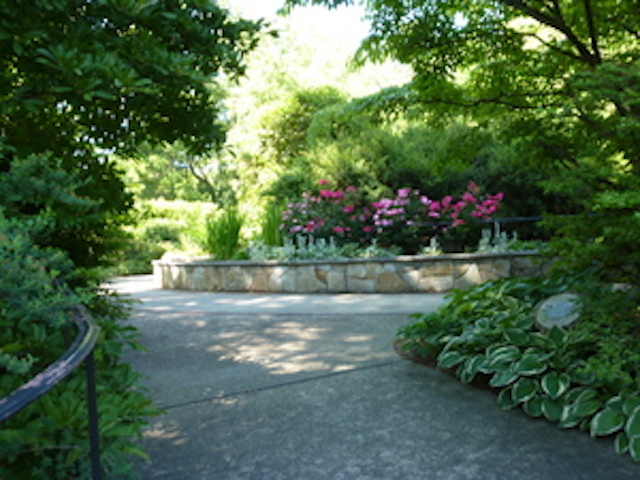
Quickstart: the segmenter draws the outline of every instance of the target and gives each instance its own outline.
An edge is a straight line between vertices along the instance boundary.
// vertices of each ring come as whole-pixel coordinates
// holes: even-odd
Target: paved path
[[[155,290],[148,275],[115,280],[114,288],[138,300],[132,319],[150,352],[132,354],[129,359],[144,375],[152,397],[167,413],[153,420],[142,441],[152,460],[137,463],[142,479],[185,480],[477,480],[640,480],[640,464],[614,453],[610,440],[593,441],[583,432],[562,430],[542,420],[533,420],[518,411],[501,412],[492,393],[463,385],[440,372],[403,360],[394,353],[391,345],[397,328],[411,322],[407,314],[432,310],[440,304],[443,296],[419,294],[397,295],[300,295],[204,293]]]

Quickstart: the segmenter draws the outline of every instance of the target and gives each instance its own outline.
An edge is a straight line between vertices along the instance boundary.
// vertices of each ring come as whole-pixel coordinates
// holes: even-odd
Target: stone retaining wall
[[[540,276],[546,273],[547,268],[535,251],[483,254],[451,254],[436,256],[404,256],[382,259],[358,259],[322,261],[268,262],[240,261],[211,261],[157,260],[153,262],[154,281],[159,288],[203,291],[265,292],[294,293],[382,293],[445,292],[457,288],[464,288],[490,280],[513,276]]]

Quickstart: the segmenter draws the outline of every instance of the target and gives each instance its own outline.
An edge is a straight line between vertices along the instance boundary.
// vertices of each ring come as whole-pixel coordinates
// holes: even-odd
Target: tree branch
[[[598,64],[602,62],[598,41],[597,29],[595,23],[595,19],[594,14],[591,3],[591,0],[583,0],[588,28],[591,41],[591,46],[593,53],[594,57]]]
[[[451,100],[434,98],[426,101],[422,100],[419,103],[428,104],[438,104],[449,105],[466,108],[476,107],[489,104],[506,106],[515,110],[537,110],[541,108],[559,107],[565,104],[551,102],[542,104],[528,105],[523,103],[519,103],[515,100],[534,96],[543,97],[548,95],[543,93],[524,93],[516,95],[506,95],[489,98],[480,98],[473,100]]]
[[[571,52],[563,49],[545,40],[537,34],[522,34],[525,36],[530,36],[534,38],[542,44],[555,51],[559,53],[575,60],[581,61],[582,57]]]
[[[562,33],[566,38],[579,52],[581,60],[587,63],[591,66],[596,66],[602,61],[593,53],[589,49],[577,36],[566,23],[562,14],[557,0],[554,0],[554,8],[555,16],[550,15],[534,8],[528,4],[521,0],[499,0],[504,4],[522,12],[543,24],[548,26]]]

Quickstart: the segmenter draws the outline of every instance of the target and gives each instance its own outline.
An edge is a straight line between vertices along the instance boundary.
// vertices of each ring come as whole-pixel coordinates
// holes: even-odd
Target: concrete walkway
[[[442,302],[442,296],[421,294],[393,295],[317,295],[204,293],[154,290],[150,275],[115,279],[113,287],[137,300],[132,320],[150,351],[133,353],[128,359],[145,375],[151,397],[167,413],[152,420],[142,441],[151,459],[136,464],[141,478],[171,480],[440,480],[508,480],[639,480],[640,464],[615,453],[610,440],[592,440],[584,431],[564,431],[545,421],[531,419],[519,411],[501,411],[492,393],[466,386],[437,371],[405,360],[396,355],[391,347],[397,327],[410,323],[409,313],[432,311]]]

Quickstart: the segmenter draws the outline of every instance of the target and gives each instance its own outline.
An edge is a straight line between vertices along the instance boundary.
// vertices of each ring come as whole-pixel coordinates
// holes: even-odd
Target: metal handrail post
[[[90,451],[92,470],[92,480],[102,480],[102,473],[100,456],[99,437],[99,429],[97,403],[97,397],[95,379],[95,366],[93,349],[85,359],[85,366],[87,393],[88,422],[90,447]]]

